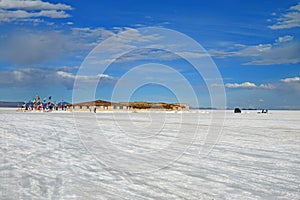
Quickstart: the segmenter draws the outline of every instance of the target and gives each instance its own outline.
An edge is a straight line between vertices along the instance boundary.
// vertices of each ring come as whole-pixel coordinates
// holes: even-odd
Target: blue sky
[[[208,107],[212,106],[209,88],[225,88],[227,107],[300,109],[300,1],[294,1],[228,1],[175,1],[141,1],[127,0],[113,1],[37,0],[0,0],[0,101],[25,101],[38,94],[42,96],[51,96],[58,101],[62,99],[71,102],[74,94],[74,80],[80,80],[85,83],[79,101],[92,98],[110,100],[113,95],[116,101],[136,100],[159,101],[173,102],[179,100],[189,103],[193,106]],[[202,46],[207,52],[181,47],[173,48],[169,40],[159,48],[168,46],[171,52],[158,50],[157,42],[164,43],[159,31],[150,35],[141,31],[148,27],[167,28],[184,34]],[[216,65],[224,84],[208,81],[209,78],[198,73],[184,58],[201,59],[204,54],[211,57]],[[97,58],[96,70],[84,71],[84,62],[87,56],[95,56],[91,51],[110,38],[115,38],[112,43],[106,43],[105,50],[100,60]],[[111,55],[120,55],[133,47],[138,48],[146,42],[148,47],[156,47],[149,51],[134,51],[114,62],[104,70],[104,66],[111,61]],[[136,83],[140,80],[151,80],[140,86],[134,91],[127,91],[129,82],[124,81],[125,77]],[[132,95],[127,97],[113,93],[116,85],[122,89],[117,91],[126,91]],[[92,96],[85,93],[92,81],[96,88]],[[183,76],[189,85],[181,84],[179,74]],[[135,76],[123,76],[132,69]],[[176,88],[165,88],[169,84],[174,84]],[[187,92],[190,85],[194,93]],[[134,71],[135,67],[140,65],[144,66]],[[172,52],[183,57],[178,59]]]

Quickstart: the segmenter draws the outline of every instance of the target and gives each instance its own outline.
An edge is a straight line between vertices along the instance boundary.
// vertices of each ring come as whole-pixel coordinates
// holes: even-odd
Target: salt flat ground
[[[226,111],[225,119],[222,111],[196,111],[185,113],[61,113],[18,113],[13,110],[1,110],[0,111],[0,199],[300,199],[300,111],[272,111],[268,114],[259,114],[255,111],[245,111],[241,114],[235,114],[230,111]]]

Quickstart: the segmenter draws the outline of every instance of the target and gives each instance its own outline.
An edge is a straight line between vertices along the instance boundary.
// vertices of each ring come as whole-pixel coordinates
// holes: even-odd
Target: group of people
[[[43,98],[43,100],[42,101],[39,95],[35,95],[37,96],[31,100],[30,99],[27,103],[26,101],[22,104],[21,110],[36,111],[44,111],[48,112],[51,111],[66,110],[66,103],[62,100],[61,102],[57,103],[56,101],[52,102],[52,97],[50,96],[47,101],[47,98]]]

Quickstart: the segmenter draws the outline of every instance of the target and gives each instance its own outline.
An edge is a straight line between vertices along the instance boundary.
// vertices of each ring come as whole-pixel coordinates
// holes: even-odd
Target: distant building
[[[175,104],[159,103],[139,102],[123,102],[119,103],[111,102],[101,100],[97,100],[95,101],[85,102],[72,104],[68,104],[67,106],[67,110],[72,111],[83,111],[87,112],[87,111],[91,112],[102,111],[125,110],[167,110],[180,111],[184,111],[189,110],[189,105],[185,104]]]

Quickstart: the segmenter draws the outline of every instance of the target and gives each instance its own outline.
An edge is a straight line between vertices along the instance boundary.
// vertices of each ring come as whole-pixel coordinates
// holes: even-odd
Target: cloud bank
[[[281,29],[287,29],[296,27],[300,27],[300,1],[297,5],[293,6],[290,7],[287,12],[280,17],[276,19],[276,23],[270,26],[269,27],[269,28],[274,30]]]
[[[74,82],[77,78],[81,83],[85,84],[94,83],[100,80],[102,85],[109,85],[115,83],[117,78],[110,76],[106,74],[98,74],[94,75],[78,76],[74,74],[67,71],[62,71],[62,69],[75,68],[73,67],[63,67],[59,68],[49,67],[48,69],[30,68],[19,69],[12,71],[4,71],[0,72],[0,85],[3,87],[9,87],[32,88],[40,88],[52,86],[57,87],[64,87],[69,90],[73,89]]]
[[[212,50],[208,52],[213,56],[221,58],[236,57],[246,58],[247,59],[251,59],[251,61],[245,62],[244,65],[268,65],[291,64],[300,63],[300,58],[299,54],[300,50],[300,44],[298,41],[294,41],[294,37],[290,35],[279,37],[271,44],[246,45],[238,44],[235,45],[235,51],[224,51]]]
[[[55,4],[38,0],[1,0],[0,3],[0,24],[2,23],[21,20],[33,21],[37,18],[43,17],[52,18],[67,18],[71,16],[65,11],[73,9],[72,8],[72,7],[68,5],[59,3]]]
[[[97,45],[101,41],[114,34],[114,32],[103,28],[76,28],[78,29],[62,30],[41,30],[21,29],[17,31],[5,31],[0,34],[0,60],[21,66],[34,65],[40,64],[47,61],[55,60],[69,56],[76,57],[76,55],[84,55]]]

